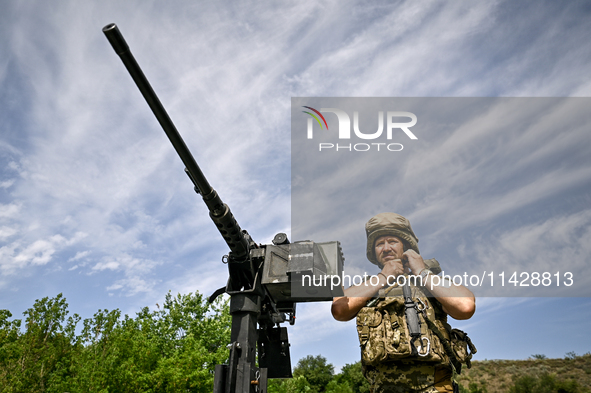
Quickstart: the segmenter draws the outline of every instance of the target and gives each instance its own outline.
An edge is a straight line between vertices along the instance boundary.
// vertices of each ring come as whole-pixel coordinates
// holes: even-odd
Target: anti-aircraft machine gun
[[[208,208],[210,216],[230,249],[229,254],[223,258],[229,268],[229,278],[225,287],[219,289],[209,298],[210,302],[225,291],[230,297],[230,311],[232,319],[230,349],[228,364],[215,366],[214,393],[267,393],[267,378],[287,378],[292,377],[287,328],[278,326],[283,322],[295,323],[296,302],[327,301],[343,295],[341,286],[334,289],[327,284],[326,275],[341,275],[344,260],[339,242],[316,243],[311,241],[290,243],[285,234],[280,233],[275,236],[272,246],[256,244],[247,232],[240,227],[227,206],[208,182],[130,51],[116,24],[109,24],[103,28],[103,32],[122,61],[156,117],[185,166],[185,171]],[[323,285],[316,285],[316,278],[325,277]],[[258,352],[258,368],[256,362]]]

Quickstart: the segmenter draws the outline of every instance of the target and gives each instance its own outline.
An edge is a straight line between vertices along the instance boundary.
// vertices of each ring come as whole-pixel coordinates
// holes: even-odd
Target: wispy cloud
[[[146,4],[142,2],[60,3],[7,2],[0,17],[0,32],[3,44],[0,65],[0,128],[0,267],[3,277],[27,277],[26,290],[17,279],[8,290],[21,294],[7,297],[17,309],[29,308],[31,298],[46,296],[55,289],[44,273],[98,286],[112,298],[97,297],[95,308],[131,307],[171,290],[208,292],[224,284],[228,270],[218,261],[228,251],[185,175],[181,164],[118,58],[99,30],[108,23],[116,22],[207,177],[240,222],[258,242],[268,242],[277,231],[290,232],[290,96],[589,96],[588,66],[591,54],[585,40],[590,28],[580,4],[560,5],[502,1],[477,4],[465,2],[379,3],[294,1],[277,5],[246,2],[188,4],[180,2]],[[425,234],[420,241],[433,254],[449,234],[468,239],[473,228],[556,197],[558,190],[572,190],[587,181],[584,132],[558,136],[552,132],[569,113],[556,111],[556,120],[542,128],[542,122],[514,131],[512,149],[495,150],[497,137],[483,128],[435,129],[428,139],[445,147],[448,154],[434,158],[418,148],[414,160],[391,170],[397,177],[420,178],[426,184],[401,193],[376,173],[368,173],[366,164],[356,162],[305,187],[342,187],[328,200],[317,200],[313,193],[298,187],[301,198],[316,207],[317,219],[293,230],[299,236],[343,241],[349,266],[364,271],[362,222],[378,210],[400,205]],[[347,211],[350,221],[339,220],[347,195],[379,185],[392,194],[390,202],[376,205],[361,204]],[[544,224],[546,220],[527,218],[502,229],[497,234]],[[577,211],[562,211],[547,219],[572,217]],[[462,205],[467,213],[458,218],[449,207]],[[487,256],[489,249],[466,248],[466,252]],[[499,160],[508,162],[501,169],[492,164]],[[427,221],[443,231],[427,230]],[[361,189],[347,187],[360,180]]]
[[[37,265],[45,265],[51,261],[55,253],[60,250],[75,244],[85,237],[86,234],[79,232],[69,239],[67,239],[60,235],[53,235],[48,238],[36,240],[24,247],[18,240],[0,248],[0,268],[3,274],[16,274],[19,270],[33,267]],[[9,234],[13,235],[15,231]]]

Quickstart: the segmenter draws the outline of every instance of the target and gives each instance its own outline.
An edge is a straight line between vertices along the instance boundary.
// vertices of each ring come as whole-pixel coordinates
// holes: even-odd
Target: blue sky
[[[208,293],[225,284],[227,272],[220,259],[228,251],[183,171],[183,167],[100,28],[115,21],[210,182],[257,242],[269,243],[277,231],[291,233],[290,105],[292,97],[588,97],[591,93],[588,6],[587,2],[393,2],[223,2],[42,2],[4,1],[0,18],[0,169],[0,304],[18,317],[39,298],[64,293],[72,311],[88,318],[100,308],[118,308],[129,315],[160,302],[167,291]],[[521,165],[499,169],[502,176],[479,183],[477,172],[463,185],[456,174],[468,174],[475,162],[492,173],[486,161],[471,161],[464,155],[449,156],[450,174],[434,183],[443,199],[455,207],[427,200],[400,205],[413,223],[423,251],[436,258],[524,258],[530,254],[548,263],[574,262],[578,265],[590,260],[590,183],[587,130],[542,132],[531,129],[505,159]],[[478,298],[475,318],[455,325],[468,331],[479,349],[476,358],[524,358],[539,353],[558,358],[571,350],[581,354],[591,350],[590,339],[583,335],[591,321],[589,298]],[[332,321],[328,303],[298,305],[298,322],[290,330],[293,362],[308,354],[322,354],[338,368],[359,358],[354,325]],[[343,233],[342,241],[349,264],[363,240],[363,223],[379,209],[396,210],[399,205],[361,207],[346,228],[325,226],[324,233]],[[496,199],[473,191],[480,184],[522,191],[516,195],[526,200],[507,222],[507,210],[489,207]],[[470,213],[460,214],[453,239],[463,239],[456,247],[439,253],[442,227],[453,228],[446,212],[468,207]],[[454,132],[435,138],[447,151],[463,153],[469,146]],[[433,163],[419,161],[421,147],[417,147],[411,174],[424,175],[433,170]],[[503,140],[487,136],[482,142],[500,147]],[[477,222],[466,219],[483,210]],[[311,225],[309,237],[319,235]],[[554,322],[559,315],[566,323]]]

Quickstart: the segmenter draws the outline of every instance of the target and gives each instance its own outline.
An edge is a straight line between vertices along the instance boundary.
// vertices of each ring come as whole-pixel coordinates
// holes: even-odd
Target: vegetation
[[[540,392],[546,393],[555,392],[560,393],[591,392],[591,353],[579,356],[572,352],[568,352],[563,359],[549,359],[544,355],[537,354],[526,360],[495,360],[473,361],[471,369],[462,369],[462,373],[457,377],[461,385],[460,391],[466,393],[489,393],[502,392],[517,393]]]
[[[100,393],[115,392],[213,392],[213,366],[227,361],[228,351],[226,347],[230,340],[230,321],[227,302],[210,305],[199,293],[173,296],[168,293],[163,307],[154,312],[145,307],[133,318],[121,315],[120,310],[100,310],[91,318],[83,320],[76,314],[69,316],[66,299],[61,295],[36,301],[33,307],[24,312],[24,320],[12,319],[12,314],[6,310],[0,310],[0,393],[34,392],[61,393],[96,392]],[[537,392],[558,393],[591,392],[591,352],[581,356],[569,351],[563,359],[548,359],[545,355],[535,354],[528,360],[497,360],[473,361],[472,369],[464,369],[458,377],[461,393],[492,393],[497,392],[520,393]],[[345,365],[339,374],[334,375],[334,367],[322,355],[301,358],[293,370],[294,379],[269,380],[268,393],[369,393],[369,386],[362,374],[360,362]]]
[[[11,313],[5,310],[0,311],[0,392],[102,392],[211,392],[213,388],[213,367],[226,360],[228,352],[226,348],[230,335],[230,321],[226,304],[209,305],[200,294],[179,295],[173,298],[169,292],[162,308],[151,312],[147,307],[137,314],[136,318],[122,317],[119,310],[99,310],[92,318],[82,321],[82,325],[77,329],[81,319],[78,315],[68,316],[67,303],[61,294],[52,299],[46,298],[36,301],[33,307],[25,312],[25,330],[21,330],[22,320],[10,321]]]
[[[298,392],[307,393],[369,393],[369,385],[363,376],[360,362],[345,365],[342,369],[340,374],[334,375],[334,368],[332,364],[327,363],[327,359],[320,355],[314,357],[310,355],[299,360],[293,371],[294,378],[282,380],[269,380],[268,393],[294,393]]]

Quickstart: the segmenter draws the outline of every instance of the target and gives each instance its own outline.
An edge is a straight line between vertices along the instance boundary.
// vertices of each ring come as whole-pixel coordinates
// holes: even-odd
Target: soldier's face
[[[398,237],[390,235],[385,235],[377,238],[374,245],[376,258],[380,266],[384,266],[385,263],[396,259],[402,259],[404,251],[404,245],[402,241]]]

